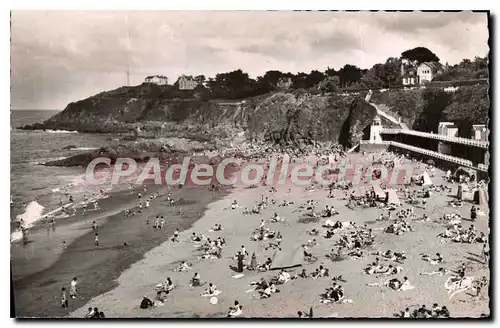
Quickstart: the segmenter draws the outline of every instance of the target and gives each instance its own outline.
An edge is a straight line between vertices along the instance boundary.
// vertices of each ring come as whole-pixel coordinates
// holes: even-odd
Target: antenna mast
[[[130,86],[130,71],[131,57],[131,53],[130,34],[130,28],[128,16],[128,12],[125,12],[126,16],[127,32],[127,45],[128,45],[127,49],[128,53],[127,72],[127,86]]]

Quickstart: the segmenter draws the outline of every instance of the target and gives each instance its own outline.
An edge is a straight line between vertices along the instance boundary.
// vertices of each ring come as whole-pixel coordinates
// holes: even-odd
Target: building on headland
[[[197,86],[198,84],[193,77],[183,75],[179,77],[178,82],[179,90],[194,90]]]
[[[407,85],[417,85],[418,83],[418,79],[416,67],[418,63],[417,61],[411,61],[407,59],[403,58],[401,61],[401,72],[402,84],[406,86]]]
[[[276,85],[277,89],[281,90],[285,90],[289,89],[292,84],[292,79],[289,77],[284,77],[280,78]]]
[[[152,76],[147,76],[145,79],[145,83],[148,83],[160,85],[165,85],[168,83],[168,79],[166,76],[160,75],[154,75]]]
[[[444,66],[437,62],[425,62],[418,64],[418,61],[410,61],[406,59],[402,59],[401,66],[401,70],[402,84],[406,86],[411,85],[419,85],[428,82],[432,81],[436,75],[444,71]]]
[[[417,68],[417,74],[419,82],[419,84],[432,81],[434,77],[438,74],[442,73],[444,70],[444,66],[438,62],[422,62]]]

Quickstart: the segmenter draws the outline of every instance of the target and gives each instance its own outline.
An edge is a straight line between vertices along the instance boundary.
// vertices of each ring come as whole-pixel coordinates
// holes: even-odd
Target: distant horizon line
[[[63,111],[63,109],[50,109],[46,108],[42,109],[30,109],[22,108],[14,109],[12,108],[9,110],[14,111]]]

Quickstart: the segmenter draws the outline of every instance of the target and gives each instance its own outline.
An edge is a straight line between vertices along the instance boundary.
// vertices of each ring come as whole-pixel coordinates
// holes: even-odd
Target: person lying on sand
[[[345,282],[343,283],[348,282],[342,277],[344,276],[340,275],[338,276],[334,276],[332,279],[332,281],[337,282],[335,281]]]
[[[269,271],[271,266],[272,262],[271,258],[267,258],[264,264],[263,264],[258,267],[258,271],[261,272],[265,271]]]
[[[199,234],[194,233],[196,232],[192,232],[191,240],[194,242],[198,242],[202,241],[203,237],[203,235]]]
[[[302,269],[302,271],[298,274],[291,277],[292,281],[293,280],[300,278],[307,278],[308,276],[307,271],[306,273],[306,269]]]
[[[438,271],[428,272],[423,272],[419,274],[421,275],[437,275],[442,276],[449,273],[449,271],[444,268],[439,268]]]
[[[206,249],[204,254],[198,257],[198,259],[207,260],[211,260],[216,259],[221,257],[221,253],[222,249],[221,247],[213,247],[215,248]]]
[[[190,265],[184,261],[182,261],[179,266],[177,270],[180,272],[185,272],[192,267],[190,266],[192,265]]]
[[[258,233],[254,233],[253,236],[250,237],[251,240],[256,241],[260,241],[274,238],[276,234],[276,232],[268,229],[266,230],[260,230]]]
[[[305,312],[299,311],[297,313],[298,318],[311,318],[311,316]]]
[[[304,245],[309,248],[312,247],[316,246],[318,245],[315,238],[311,239],[313,240],[308,240],[308,242]]]
[[[389,281],[387,285],[388,286],[393,289],[398,291],[402,291],[414,289],[415,287],[412,285],[410,283],[407,277],[404,277],[402,282],[395,278],[390,280]]]
[[[284,218],[280,216],[275,212],[273,216],[271,217],[270,222],[275,223],[284,223],[285,221],[285,219]]]
[[[256,282],[257,281],[254,281],[250,282],[250,286],[254,286],[255,288],[255,290],[263,290],[267,288],[268,288],[269,284],[265,279],[266,278],[261,278],[261,280]]]
[[[158,290],[155,299],[155,301],[160,302],[160,304],[165,302],[165,300],[166,302],[169,294],[169,291],[167,290]],[[153,305],[154,307],[154,302]]]
[[[399,273],[403,271],[403,268],[400,266],[392,267],[394,266],[390,265],[383,271],[385,272],[380,272],[381,274],[388,275],[394,275]]]
[[[219,289],[218,291],[215,285],[211,283],[209,283],[209,286],[207,290],[206,289],[204,293],[202,293],[202,296],[217,296],[219,293],[220,295],[220,293]]]
[[[284,284],[291,280],[291,276],[285,269],[281,269],[281,270],[277,277],[277,280],[279,284]]]
[[[317,256],[316,258],[312,253],[307,251],[308,249],[308,247],[304,245],[302,248],[303,248],[303,250],[304,260],[309,262],[313,262],[317,260]]]
[[[285,200],[283,200],[283,202],[278,206],[280,207],[284,207],[294,204],[294,202]]]
[[[222,228],[221,224],[217,223],[212,227],[212,231],[221,231],[222,229]]]
[[[349,256],[357,258],[361,258],[363,255],[363,253],[359,247],[355,248],[355,250],[350,252],[351,253],[348,253]]]
[[[261,299],[266,298],[268,298],[272,295],[270,294],[276,293],[281,291],[279,290],[278,290],[273,282],[271,282],[269,286],[263,290],[260,291],[260,295]]]
[[[334,303],[341,302],[344,298],[344,290],[342,286],[334,282],[332,286],[332,287],[326,289],[326,292],[321,296],[323,296],[321,300],[319,300],[323,303],[327,303],[336,302]]]
[[[480,243],[486,243],[487,241],[487,240],[486,236],[484,232],[480,232],[480,235],[477,237],[476,238],[475,242]]]
[[[240,302],[236,301],[234,302],[234,306],[230,307],[229,310],[227,317],[231,317],[232,318],[240,316],[242,314],[242,310],[243,306],[238,303]]]
[[[316,236],[320,233],[319,232],[317,229],[313,229],[307,232],[309,235]]]
[[[443,261],[443,259],[440,253],[436,253],[436,257],[432,259],[431,259],[429,255],[424,254],[423,256],[422,254],[422,260],[426,261],[433,265],[441,264]]]
[[[311,277],[316,279],[318,278],[325,277],[329,277],[329,270],[321,265],[320,264],[319,268],[316,268],[316,270],[310,274]]]

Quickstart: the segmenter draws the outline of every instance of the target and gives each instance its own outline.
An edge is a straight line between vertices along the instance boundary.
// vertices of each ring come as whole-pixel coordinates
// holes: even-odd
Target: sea
[[[97,134],[79,133],[75,131],[53,130],[21,130],[16,128],[22,125],[42,122],[56,114],[58,110],[13,110],[11,114],[10,174],[11,184],[11,227],[16,231],[15,222],[21,218],[28,227],[32,226],[48,213],[56,212],[64,204],[68,204],[70,195],[77,201],[94,192],[85,181],[84,177],[85,167],[52,167],[41,165],[48,161],[65,158],[99,148],[113,140],[117,140],[114,136],[107,134]],[[15,235],[13,239],[19,238],[19,234]],[[71,145],[72,149],[63,149]]]

